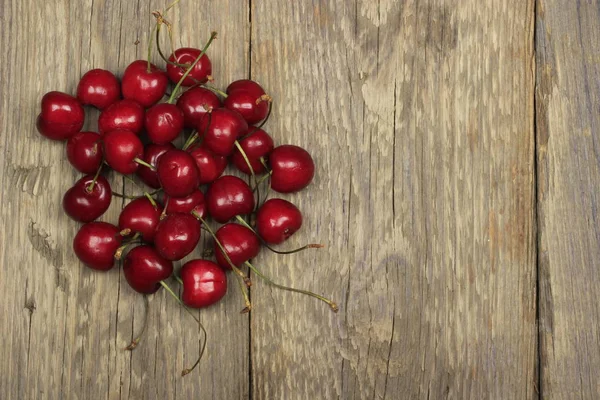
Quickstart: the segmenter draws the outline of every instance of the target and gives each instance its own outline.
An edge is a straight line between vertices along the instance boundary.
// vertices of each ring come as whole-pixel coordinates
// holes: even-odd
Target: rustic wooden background
[[[250,292],[255,308],[251,315],[240,316],[241,295],[233,289],[221,304],[198,313],[208,329],[210,343],[199,369],[183,379],[179,371],[195,361],[201,336],[193,322],[163,290],[151,298],[148,335],[134,352],[122,351],[143,321],[143,300],[129,288],[118,270],[96,274],[78,264],[70,245],[78,226],[64,215],[59,201],[78,176],[66,161],[63,145],[40,138],[33,127],[42,94],[51,90],[74,91],[79,77],[94,66],[121,72],[130,61],[144,57],[153,10],[165,8],[165,1],[83,0],[3,0],[0,5],[2,64],[0,68],[0,205],[0,399],[158,399],[162,398],[279,399],[600,398],[600,222],[600,0],[447,0],[183,1],[168,16],[182,45],[202,46],[212,29],[220,33],[210,52],[217,86],[247,76],[262,82],[276,101],[267,129],[279,143],[298,143],[310,149],[318,166],[316,179],[308,191],[289,196],[305,213],[305,227],[290,245],[321,240],[328,248],[281,258],[263,252],[255,262],[277,278],[336,298],[341,306],[337,315],[312,299],[275,290],[257,281]],[[136,191],[123,178],[112,176],[114,190]],[[123,202],[115,201],[103,219],[115,222]]]

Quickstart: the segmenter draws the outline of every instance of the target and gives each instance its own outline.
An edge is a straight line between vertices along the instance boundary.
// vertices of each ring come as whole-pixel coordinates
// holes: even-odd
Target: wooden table
[[[210,52],[216,85],[222,87],[232,80],[250,77],[262,83],[274,98],[273,116],[265,128],[281,143],[297,143],[311,150],[317,164],[316,178],[307,191],[287,196],[303,210],[306,224],[288,245],[319,241],[328,247],[281,258],[265,251],[254,261],[278,280],[334,297],[341,307],[338,315],[312,299],[274,289],[257,280],[251,290],[252,315],[239,315],[243,300],[235,285],[222,303],[198,313],[210,334],[207,352],[198,369],[183,379],[179,372],[196,358],[202,337],[194,321],[163,290],[151,297],[148,333],[134,353],[122,350],[140,328],[144,317],[142,298],[130,289],[119,270],[98,274],[83,267],[72,253],[71,242],[79,226],[61,211],[61,196],[79,176],[66,161],[63,145],[39,137],[34,124],[42,94],[54,89],[73,93],[80,75],[94,67],[121,72],[132,60],[145,57],[152,10],[165,8],[165,1],[81,0],[3,0],[0,10],[2,35],[0,171],[1,193],[0,262],[0,399],[194,398],[199,399],[454,399],[600,398],[600,224],[600,0],[493,0],[349,1],[225,0],[217,2],[185,0],[165,16],[174,24],[178,44],[201,47],[213,29],[220,33]],[[137,189],[120,176],[111,175],[114,190],[134,193]],[[124,203],[118,199],[102,219],[115,222]],[[86,127],[93,129],[98,112],[92,112]]]

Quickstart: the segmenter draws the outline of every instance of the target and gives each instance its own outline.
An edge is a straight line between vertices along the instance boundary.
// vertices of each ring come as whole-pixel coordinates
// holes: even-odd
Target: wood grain
[[[538,203],[540,238],[539,244],[540,262],[540,311],[541,389],[543,397],[561,399],[582,398],[591,399],[600,397],[600,383],[596,377],[600,366],[600,310],[597,305],[600,291],[600,227],[598,214],[600,173],[600,1],[564,1],[544,0],[538,2],[537,43],[537,154],[539,181]]]

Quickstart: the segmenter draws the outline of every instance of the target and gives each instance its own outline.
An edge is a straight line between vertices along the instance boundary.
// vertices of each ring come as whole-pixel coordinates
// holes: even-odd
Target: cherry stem
[[[210,37],[206,44],[199,55],[194,61],[187,69],[175,87],[170,97],[166,103],[172,104],[177,93],[183,82],[204,55],[214,39],[216,38],[217,34],[216,32],[212,32]]]
[[[167,197],[165,204],[160,216],[159,215],[159,220],[161,220],[161,221],[166,217],[167,213],[167,209],[169,204],[170,198],[171,197]]]
[[[152,171],[156,171],[156,168],[150,164],[141,159],[137,157],[136,157],[132,160],[134,161],[140,165],[144,166],[152,170]],[[131,179],[130,177],[129,179]]]
[[[154,208],[155,209],[157,209],[157,204],[153,197],[148,193],[146,192],[144,192],[144,196],[148,199]]]
[[[143,335],[145,332],[147,326],[149,311],[149,303],[148,296],[144,294],[143,296],[144,300],[144,319],[141,331],[139,333],[125,349],[131,351],[135,349],[141,340]]]
[[[133,200],[147,195],[152,196],[153,196],[159,193],[163,189],[158,189],[154,191],[149,193],[144,192],[144,194],[135,196],[131,195],[128,195],[113,191],[112,194],[117,197],[128,199],[132,199]]]
[[[96,172],[92,181],[88,186],[86,189],[88,193],[92,193],[93,190],[97,180],[101,172],[103,165],[102,163],[101,163]]]
[[[187,68],[190,64],[183,64],[174,62],[169,60],[164,54],[161,48],[160,44],[160,25],[165,22],[163,18],[162,20],[162,16],[155,16],[157,19],[157,26],[159,26],[159,27],[156,31],[156,35],[157,49],[160,56],[166,63],[179,67],[183,68]],[[167,29],[168,29],[171,40],[171,44],[173,47],[172,38],[172,32],[169,25],[167,25]]]
[[[182,285],[183,286],[184,284],[182,280],[179,276],[175,275],[174,277],[176,281]]]
[[[267,179],[269,178],[272,173],[272,171],[268,171],[270,172],[264,175],[260,178],[257,180],[256,185],[258,185],[253,188],[253,192],[257,190],[259,185]]]
[[[265,118],[257,127],[257,129],[259,129],[263,127],[270,117],[272,109],[272,99],[270,96],[266,95],[263,95],[268,97],[269,107],[268,112]],[[260,96],[262,97],[257,100],[260,100],[264,97]],[[257,102],[258,104],[258,101]]]
[[[198,133],[195,129],[190,135],[182,148],[182,150],[186,150],[195,142],[198,137]]]
[[[158,34],[158,28],[160,24],[159,25],[158,20],[154,27],[149,36],[149,40],[147,58],[147,72],[150,73],[151,71],[151,65],[152,51],[153,47],[154,33],[157,32]]]
[[[205,84],[201,84],[201,86],[225,98],[229,97],[228,96],[226,93],[219,89],[211,85],[204,83]]]
[[[115,251],[114,257],[116,260],[120,260],[125,249],[129,246],[138,242],[135,241],[142,235],[138,232],[136,232],[134,236],[131,239],[127,241]]]

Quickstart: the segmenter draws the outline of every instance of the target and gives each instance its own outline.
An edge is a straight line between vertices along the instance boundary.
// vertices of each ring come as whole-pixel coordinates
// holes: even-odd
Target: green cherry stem
[[[92,193],[93,190],[96,182],[101,172],[103,165],[102,163],[101,163],[96,172],[92,181],[88,186],[86,189],[88,193]]]
[[[144,166],[152,170],[152,171],[156,171],[156,168],[150,164],[141,159],[137,157],[136,157],[132,160],[134,161],[140,165]]]
[[[223,97],[223,98],[227,98],[228,96],[226,93],[219,89],[211,85],[204,83],[205,84],[201,84],[201,86]]]
[[[125,349],[131,351],[135,349],[141,340],[143,335],[145,332],[147,326],[149,311],[149,303],[148,296],[144,294],[143,296],[144,302],[144,318],[142,328],[141,330],[132,341]]]
[[[271,97],[267,95],[268,99],[269,100],[263,100],[269,102],[269,107],[268,112],[264,120],[258,125],[256,129],[259,129],[263,127],[270,117],[272,109],[272,99]],[[257,100],[261,100],[263,98],[262,97]]]

